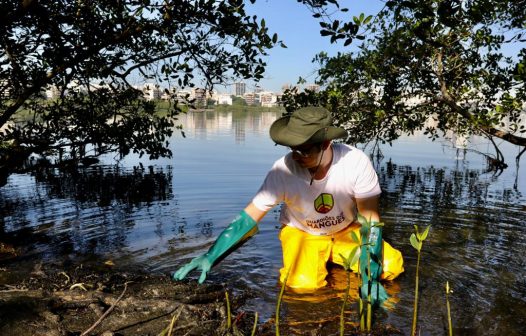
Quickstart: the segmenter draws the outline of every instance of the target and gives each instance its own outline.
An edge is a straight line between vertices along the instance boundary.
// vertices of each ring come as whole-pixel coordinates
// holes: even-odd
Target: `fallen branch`
[[[81,334],[81,336],[84,336],[88,334],[94,330],[111,312],[122,298],[127,290],[127,286],[129,282],[125,282],[123,291],[117,299],[104,313],[93,325]]]

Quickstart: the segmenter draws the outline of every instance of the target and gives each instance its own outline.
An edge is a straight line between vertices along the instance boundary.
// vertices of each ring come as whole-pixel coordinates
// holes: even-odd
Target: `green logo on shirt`
[[[322,193],[315,199],[314,204],[315,209],[318,213],[322,213],[323,214],[327,213],[333,208],[334,204],[333,196],[330,194],[326,193]]]

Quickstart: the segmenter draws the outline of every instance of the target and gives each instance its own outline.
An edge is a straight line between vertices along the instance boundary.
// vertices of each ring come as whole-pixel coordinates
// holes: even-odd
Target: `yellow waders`
[[[359,224],[351,224],[349,227],[332,235],[320,236],[314,236],[290,226],[285,226],[280,233],[280,239],[282,244],[283,254],[283,263],[284,267],[280,269],[280,280],[283,284],[290,267],[290,272],[287,279],[286,285],[291,288],[314,289],[325,286],[327,283],[325,279],[328,273],[326,266],[328,261],[338,264],[344,265],[340,254],[347,257],[356,244],[351,237],[351,231],[354,231],[358,237],[360,237]],[[383,272],[380,279],[391,280],[395,278],[404,271],[403,264],[403,258],[401,252],[395,249],[388,243],[383,240]],[[353,272],[358,272],[358,262],[352,268]]]

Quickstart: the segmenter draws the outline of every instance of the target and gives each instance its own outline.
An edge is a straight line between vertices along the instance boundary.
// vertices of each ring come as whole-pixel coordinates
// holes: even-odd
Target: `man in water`
[[[368,157],[357,148],[332,141],[347,138],[347,132],[343,128],[332,126],[331,112],[321,107],[305,107],[297,110],[290,115],[277,120],[271,125],[270,135],[274,143],[289,147],[291,152],[275,162],[257,193],[250,203],[219,236],[208,252],[192,260],[174,273],[174,279],[181,280],[193,269],[201,270],[199,284],[205,280],[208,272],[217,260],[257,231],[257,223],[276,205],[283,203],[280,218],[282,228],[280,232],[283,254],[283,267],[280,271],[280,281],[290,288],[314,289],[326,286],[327,262],[343,265],[342,255],[347,258],[355,246],[360,245],[352,238],[351,231],[360,237],[360,225],[357,220],[359,214],[374,224],[379,222],[378,201],[381,191],[376,173]],[[382,226],[371,225],[369,240],[362,244],[360,262],[351,267],[356,272],[359,266],[362,274],[362,295],[367,295],[375,283],[380,290],[372,294],[375,299],[383,300],[387,296],[379,284],[379,279],[392,280],[404,271],[402,254],[382,240]],[[366,280],[370,278],[369,288]]]

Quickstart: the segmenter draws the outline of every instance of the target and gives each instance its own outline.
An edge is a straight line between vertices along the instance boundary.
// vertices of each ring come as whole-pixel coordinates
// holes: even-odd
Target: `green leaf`
[[[424,231],[419,238],[420,241],[424,241],[427,238],[431,225],[428,225]]]
[[[360,214],[358,214],[358,222],[363,226],[369,228],[370,226],[370,224],[365,217]]]
[[[352,258],[350,258],[349,264],[349,268],[351,268],[358,262],[360,255],[361,249],[359,246],[355,246],[352,250],[350,256],[351,254]]]
[[[348,271],[350,269],[349,260],[342,255],[344,254],[339,253],[340,256],[343,261],[343,266],[346,271]]]
[[[353,231],[351,231],[351,237],[353,241],[354,242],[358,244],[362,243],[361,242],[360,239],[359,239],[357,234]]]
[[[415,234],[413,233],[410,238],[410,242],[413,247],[414,248],[418,251],[420,252],[422,246],[422,242],[418,241],[418,240]]]

